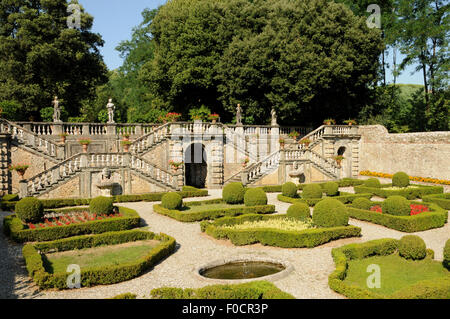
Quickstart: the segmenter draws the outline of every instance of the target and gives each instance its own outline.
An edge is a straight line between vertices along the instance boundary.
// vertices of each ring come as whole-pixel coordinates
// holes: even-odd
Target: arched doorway
[[[348,152],[346,152],[346,147],[344,146],[342,146],[338,148],[337,155],[340,155],[344,157],[344,158],[341,164],[341,168],[342,176],[340,177],[351,177],[351,171],[349,163],[350,165],[351,158],[347,158],[352,156],[349,156]]]
[[[193,143],[186,149],[184,157],[185,169],[185,184],[189,186],[193,186],[199,188],[204,188],[206,183],[207,171],[207,161],[205,149],[204,145],[200,143]]]

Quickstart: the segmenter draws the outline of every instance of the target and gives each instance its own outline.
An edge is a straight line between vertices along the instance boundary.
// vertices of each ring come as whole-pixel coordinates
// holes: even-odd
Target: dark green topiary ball
[[[288,208],[287,212],[287,216],[296,219],[301,220],[305,220],[311,217],[310,209],[308,205],[304,203],[300,202],[296,202]]]
[[[335,182],[330,182],[332,181],[325,183],[323,189],[327,196],[335,196],[339,195],[339,184]]]
[[[229,204],[242,204],[244,201],[245,190],[241,182],[234,182],[229,184],[224,187],[222,193],[222,197],[225,202]]]
[[[260,188],[249,188],[245,193],[244,198],[244,202],[245,206],[250,206],[267,205],[268,200],[267,197],[266,193]]]
[[[398,251],[399,249],[399,255],[407,259],[418,260],[426,258],[426,245],[422,238],[418,236],[414,235],[406,235],[401,238],[399,242]]]
[[[161,205],[165,208],[175,210],[175,209],[179,209],[182,207],[183,203],[181,195],[177,194],[179,193],[171,192],[170,192],[162,196],[161,203]]]
[[[287,182],[282,185],[282,195],[285,196],[293,198],[297,197],[297,186],[292,182]]]
[[[43,205],[41,201],[33,197],[27,197],[18,201],[15,206],[15,211],[17,215],[23,222],[28,223],[36,223],[42,220],[44,216],[44,209]]]
[[[443,253],[443,263],[444,267],[450,270],[450,240],[449,238],[446,242]]]
[[[352,207],[360,209],[368,210],[374,205],[369,199],[365,198],[356,198],[352,203]]]
[[[308,184],[304,186],[302,192],[301,197],[305,199],[309,199],[322,198],[323,192],[323,191],[320,185],[318,184]]]
[[[382,202],[382,212],[386,214],[394,215],[399,216],[410,216],[411,210],[410,203],[406,198],[401,196],[395,195],[396,196],[391,196]]]
[[[404,172],[398,172],[394,174],[392,178],[392,185],[398,187],[406,187],[410,184],[410,180],[408,175]]]
[[[374,188],[380,188],[381,186],[381,185],[380,181],[376,178],[370,178],[364,181],[364,186]]]
[[[323,227],[329,227],[346,226],[348,225],[349,217],[346,206],[338,200],[330,198],[325,198],[316,204],[313,211],[313,222],[316,226]]]
[[[91,213],[101,214],[105,214],[109,215],[109,214],[113,213],[113,199],[109,197],[106,197],[100,196],[95,198],[94,198],[90,201],[89,208]]]

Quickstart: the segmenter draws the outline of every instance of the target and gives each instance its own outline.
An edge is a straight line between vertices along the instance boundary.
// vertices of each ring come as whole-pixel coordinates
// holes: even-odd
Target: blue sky
[[[79,0],[79,2],[94,18],[93,32],[100,33],[105,41],[105,46],[100,50],[109,69],[114,69],[122,65],[122,60],[115,48],[120,42],[131,38],[132,28],[140,23],[142,20],[141,12],[146,8],[156,8],[166,2],[166,0]],[[412,75],[411,74],[414,69],[413,65],[401,74],[396,83],[415,84],[423,84],[423,79],[420,71]],[[389,83],[393,80],[390,71],[388,70],[387,79]],[[399,63],[402,56],[398,56]],[[389,55],[388,60],[393,60]]]

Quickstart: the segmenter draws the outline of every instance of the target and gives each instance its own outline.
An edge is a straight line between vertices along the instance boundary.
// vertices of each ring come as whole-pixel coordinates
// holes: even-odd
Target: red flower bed
[[[36,224],[28,223],[28,228],[31,229],[42,228],[55,227],[74,224],[77,224],[91,221],[107,219],[111,218],[122,217],[121,213],[106,215],[106,214],[99,216],[97,214],[93,214],[86,212],[81,212],[71,216],[65,215],[57,217],[44,220],[44,223],[38,223]]]
[[[411,204],[410,207],[411,207],[411,211],[410,215],[412,216],[417,215],[423,212],[427,212],[429,211],[429,207],[419,204]],[[370,210],[375,212],[382,213],[382,207],[379,205],[375,205],[370,208]]]

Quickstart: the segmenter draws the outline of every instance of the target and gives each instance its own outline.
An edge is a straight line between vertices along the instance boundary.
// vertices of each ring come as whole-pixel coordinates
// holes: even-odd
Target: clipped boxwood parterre
[[[423,212],[417,215],[411,216],[398,216],[367,210],[355,208],[348,205],[347,210],[351,218],[370,222],[384,226],[389,228],[408,233],[422,231],[435,228],[443,227],[447,221],[448,217],[448,212],[437,205],[432,203],[426,203],[430,210],[429,212]],[[410,201],[411,204],[423,204],[422,202],[418,202]],[[373,205],[380,204],[380,202],[372,202]]]
[[[112,284],[132,279],[142,274],[151,267],[171,254],[175,251],[176,243],[175,239],[165,234],[156,234],[151,232],[139,230],[128,230],[122,231],[109,232],[96,235],[85,235],[62,239],[50,242],[29,244],[25,245],[22,252],[26,263],[26,267],[30,276],[41,289],[48,289],[52,288],[63,289],[67,289],[67,277],[71,274],[66,272],[48,273],[45,268],[42,253],[54,251],[67,251],[78,249],[98,247],[104,245],[112,245],[141,240],[159,240],[160,244],[150,250],[145,256],[140,258],[135,261],[117,265],[113,265],[101,267],[90,267],[85,269],[81,269],[81,287]]]
[[[387,256],[398,252],[399,240],[393,239],[379,239],[361,243],[351,244],[332,249],[332,254],[335,264],[335,270],[329,275],[328,282],[330,288],[336,292],[352,299],[383,299],[387,298],[398,299],[450,299],[450,274],[446,277],[435,280],[424,280],[412,285],[399,290],[388,296],[371,291],[370,289],[364,289],[358,286],[348,284],[344,281],[347,275],[349,260],[361,259],[373,256]],[[432,251],[426,250],[432,256]]]
[[[196,211],[192,212],[180,210],[171,210],[163,207],[162,205],[157,204],[153,206],[154,212],[167,216],[182,222],[194,222],[209,219],[214,219],[226,216],[236,216],[246,214],[271,214],[275,212],[275,205],[270,205],[244,206],[240,205],[237,207],[213,208],[208,210]],[[189,207],[202,205],[217,204],[223,204],[225,203],[223,199],[214,199],[210,200],[190,202],[185,203],[185,206]]]
[[[50,241],[68,237],[86,234],[97,234],[107,232],[129,230],[140,226],[140,217],[136,211],[132,209],[123,207],[118,207],[122,217],[117,217],[100,220],[90,221],[82,223],[51,227],[31,229],[27,229],[20,219],[14,214],[5,217],[3,221],[4,234],[17,242],[33,242]]]
[[[414,186],[413,188],[409,187],[401,189],[390,189],[387,187],[392,187],[392,184],[381,184],[381,187],[369,187],[362,185],[354,186],[354,190],[356,194],[365,193],[370,193],[377,196],[385,198],[396,195],[405,197],[406,198],[412,200],[412,199],[421,198],[426,195],[435,194],[443,194],[443,186],[429,186],[413,184],[409,186]]]
[[[314,206],[319,202],[325,198],[331,198],[336,199],[340,201],[345,204],[353,202],[356,198],[365,198],[369,199],[373,196],[371,193],[351,194],[353,193],[340,192],[338,196],[335,196],[319,198],[306,199],[302,198],[293,198],[285,196],[281,194],[277,195],[277,199],[280,201],[289,203],[302,202],[307,204],[310,206]]]
[[[202,221],[200,224],[202,232],[217,239],[229,239],[233,244],[238,246],[259,243],[263,245],[287,248],[300,248],[305,247],[312,248],[328,242],[334,240],[351,237],[357,237],[361,235],[361,228],[354,226],[344,226],[325,228],[313,228],[300,231],[289,231],[270,228],[265,229],[261,228],[255,229],[225,229],[221,226],[241,224],[247,221],[257,221],[273,219],[281,219],[286,218],[286,215],[282,215],[266,216],[254,214],[249,214],[236,217],[225,217],[212,221]]]
[[[444,209],[450,210],[450,193],[444,193],[442,194],[436,194],[423,196],[422,199],[425,202],[430,202],[434,203],[438,205]]]

